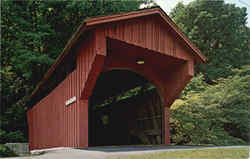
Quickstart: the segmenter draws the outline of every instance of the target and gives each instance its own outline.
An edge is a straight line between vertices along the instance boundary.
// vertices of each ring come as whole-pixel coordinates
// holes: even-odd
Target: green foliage
[[[10,142],[20,142],[27,141],[27,125],[25,113],[26,108],[24,104],[25,104],[25,99],[23,96],[27,91],[28,89],[26,85],[23,85],[22,79],[19,77],[12,71],[10,66],[6,67],[5,67],[0,70],[1,80],[0,88],[1,90],[1,106],[0,113],[1,111],[0,120],[0,143]]]
[[[208,58],[210,62],[199,66],[199,73],[185,89],[181,96],[174,105],[171,111],[172,117],[171,121],[172,141],[178,144],[214,144],[218,145],[225,144],[237,144],[249,142],[249,111],[250,85],[249,83],[250,65],[244,65],[250,62],[250,28],[246,27],[246,9],[237,7],[231,4],[226,4],[222,1],[197,0],[187,5],[180,3],[172,10],[171,16],[184,33],[189,37]],[[80,23],[88,17],[100,16],[135,10],[143,3],[151,3],[151,0],[140,0],[132,1],[120,0],[111,2],[98,0],[92,1],[57,1],[28,0],[24,1],[1,1],[1,81],[0,85],[1,93],[0,143],[11,142],[20,142],[27,141],[27,125],[25,113],[27,100],[33,89],[63,49],[66,43]],[[114,97],[115,100],[122,100],[135,95],[143,89],[139,87]],[[107,102],[112,102],[113,99]]]
[[[100,103],[95,104],[93,107],[103,107],[108,105],[114,102],[118,102],[122,100],[125,100],[129,98],[134,97],[140,94],[142,94],[149,91],[156,88],[155,87],[155,86],[150,83],[147,83],[142,86],[139,86],[123,92],[114,96],[112,96],[107,99],[106,99]]]
[[[250,55],[250,43],[249,39],[250,35],[250,29],[246,25],[246,21],[247,17],[246,8],[241,8],[237,7],[233,4],[226,4],[223,0],[219,1],[203,0],[196,0],[186,5],[180,3],[173,9],[170,15],[175,22],[188,37],[206,56],[209,60],[207,64],[201,64],[198,70],[205,75],[206,81],[211,82],[215,79],[222,77],[226,77],[232,75],[232,69],[239,68],[243,65],[249,63]]]
[[[27,142],[27,139],[24,137],[23,132],[19,131],[20,130],[16,131],[12,131],[8,133],[7,132],[0,129],[0,137],[1,143],[5,143],[10,142],[10,143],[21,142]]]
[[[201,64],[198,69],[200,74],[196,75],[184,90],[179,99],[173,104],[171,111],[172,117],[171,121],[172,141],[177,144],[210,144],[219,145],[246,144],[249,140],[250,122],[249,118],[250,100],[250,68],[249,64],[250,54],[250,30],[246,25],[246,8],[239,8],[232,4],[227,4],[222,1],[196,0],[186,5],[180,3],[173,9],[170,15],[180,28],[199,49],[205,54],[209,61],[205,64]]]
[[[4,145],[0,145],[0,157],[16,157],[17,155],[11,150],[6,146]]]
[[[40,81],[44,74],[53,63],[54,61],[61,52],[73,33],[82,21],[83,21],[88,17],[100,16],[129,11],[137,10],[142,3],[151,3],[151,0],[138,0],[134,1],[118,0],[110,2],[101,0],[89,1],[78,1],[74,0],[70,1],[58,1],[27,0],[23,1],[1,1],[1,71],[1,114],[0,118],[1,126],[1,138],[0,143],[6,142],[7,139],[14,142],[23,141],[22,135],[27,141],[27,125],[25,113],[27,100],[35,86]],[[13,136],[15,134],[20,134],[19,129],[23,134],[18,138]]]
[[[250,114],[249,110],[250,106],[250,74],[245,74],[250,71],[250,67],[246,66],[243,70],[237,72],[234,76],[223,79],[218,79],[216,85],[206,87],[205,91],[197,92],[190,91],[185,95],[184,100],[179,106],[175,106],[171,111],[172,117],[171,123],[172,141],[178,144],[207,144],[222,145],[245,144],[249,141],[250,137],[248,132],[250,131],[250,119],[248,118]]]
[[[203,91],[209,86],[205,81],[204,75],[201,73],[199,74],[191,80],[191,82],[186,86],[181,95],[181,98],[184,98],[187,94],[192,92],[193,93],[198,93]]]

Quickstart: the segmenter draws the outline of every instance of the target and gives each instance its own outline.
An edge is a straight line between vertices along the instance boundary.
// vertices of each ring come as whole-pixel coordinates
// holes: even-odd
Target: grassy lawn
[[[196,150],[183,150],[172,152],[163,152],[150,154],[140,155],[127,156],[119,157],[115,157],[110,159],[248,159],[249,155],[249,148],[245,147],[243,148],[232,148],[216,149]]]

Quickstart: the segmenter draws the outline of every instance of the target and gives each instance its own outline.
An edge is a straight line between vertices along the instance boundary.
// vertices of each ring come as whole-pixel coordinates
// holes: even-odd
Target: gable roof
[[[55,62],[46,73],[43,78],[39,83],[34,90],[31,95],[31,97],[40,89],[43,84],[51,75],[55,70],[56,68],[72,48],[72,47],[76,42],[80,36],[80,35],[84,34],[87,30],[91,29],[98,25],[112,22],[116,22],[124,20],[133,19],[133,18],[142,17],[150,15],[154,15],[156,14],[160,16],[174,31],[187,46],[191,49],[193,54],[200,59],[201,62],[206,62],[207,60],[206,58],[196,46],[179,30],[177,26],[163,10],[159,7],[151,7],[153,8],[141,9],[139,10],[126,13],[119,14],[107,16],[98,17],[87,19],[80,24],[80,25],[67,43],[61,54],[58,56]]]

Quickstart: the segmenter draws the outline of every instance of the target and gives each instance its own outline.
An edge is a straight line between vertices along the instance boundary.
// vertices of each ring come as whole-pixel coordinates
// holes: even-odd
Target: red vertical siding
[[[164,127],[165,139],[165,144],[168,144],[166,145],[170,144],[170,134],[171,136],[170,131],[170,124],[169,126],[170,118],[170,108],[167,104],[167,106],[165,106],[163,111],[164,117],[163,116],[164,120],[164,125],[163,129]]]
[[[107,48],[102,45],[106,42],[102,42],[107,38],[104,37],[108,37],[116,39],[140,46],[147,49],[154,50],[158,52],[178,58],[186,60],[190,60],[193,58],[186,48],[182,46],[182,45],[171,30],[166,25],[161,23],[160,20],[153,16],[143,18],[124,21],[104,26],[101,26],[96,29],[96,33],[98,37],[97,46],[97,51],[102,53],[106,51],[99,51]],[[176,48],[180,48],[181,51],[176,52]]]
[[[75,110],[75,111],[77,115],[76,121],[77,120],[76,124],[77,142],[76,146],[81,147],[87,147],[88,145],[88,99],[84,98],[81,97],[81,92],[83,92],[83,90],[87,81],[92,68],[97,53],[95,43],[95,41],[99,39],[94,39],[93,33],[84,44],[80,47],[79,51],[79,55],[77,59],[77,76],[78,84],[77,89],[78,97],[82,98],[77,101],[78,104]],[[101,49],[101,48],[102,47],[98,48]]]
[[[30,146],[31,149],[38,149],[52,147],[61,146],[74,146],[74,142],[68,143],[69,138],[73,138],[76,136],[73,134],[69,134],[73,128],[69,121],[71,121],[74,116],[70,114],[72,114],[72,108],[76,106],[76,102],[68,106],[69,107],[65,106],[65,101],[72,97],[77,95],[76,89],[76,79],[75,77],[77,72],[75,70],[57,87],[46,97],[44,98],[31,109],[27,115],[28,115],[29,126]],[[66,116],[67,123],[65,121],[65,114]],[[67,144],[64,145],[65,141]]]
[[[62,146],[73,147],[86,146],[87,141],[88,137],[88,129],[85,128],[88,126],[88,100],[84,100],[80,99],[81,92],[84,87],[86,82],[96,55],[96,49],[93,36],[89,36],[87,40],[83,45],[79,47],[78,53],[77,64],[77,69],[74,71],[62,82],[47,96],[39,102],[27,113],[28,117],[29,124],[30,144],[30,149],[38,149],[52,147]],[[66,101],[76,95],[77,101],[67,106],[65,104]]]
[[[187,62],[174,71],[164,72],[164,75],[157,72],[157,67],[153,65],[148,68],[152,69],[141,69],[137,70],[148,76],[149,79],[153,80],[156,85],[161,87],[160,89],[164,97],[165,106],[169,107],[171,103],[184,87],[191,78],[193,74],[193,55],[189,54],[187,49],[181,44],[179,42],[171,31],[156,18],[153,16],[124,21],[105,25],[106,26],[101,25],[93,30],[77,50],[77,68],[46,97],[39,102],[27,113],[29,125],[30,147],[32,149],[38,149],[61,146],[72,147],[88,147],[88,99],[92,92],[93,87],[98,76],[103,67],[104,59],[106,55],[106,38],[109,37],[142,47],[143,48],[181,59],[183,59]],[[166,144],[169,143],[169,108],[164,109],[165,123],[165,138]],[[76,101],[68,106],[65,105],[65,102],[76,95]],[[113,65],[118,62],[124,66],[132,64],[129,62],[125,63],[124,59],[121,61],[110,61]],[[171,94],[167,94],[166,91],[171,92]],[[168,83],[168,86],[167,86],[163,83]]]

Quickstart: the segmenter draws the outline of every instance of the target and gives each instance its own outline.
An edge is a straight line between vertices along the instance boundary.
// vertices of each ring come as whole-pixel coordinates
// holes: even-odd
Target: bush
[[[249,134],[250,120],[249,118],[250,114],[249,110],[250,106],[250,75],[248,74],[250,67],[246,67],[233,76],[225,79],[219,79],[216,85],[212,85],[204,87],[204,91],[197,92],[189,91],[171,107],[171,118],[170,122],[172,138],[172,142],[179,144],[193,144],[197,145],[202,144],[225,145],[247,144],[250,138]],[[195,82],[200,81],[196,79]]]
[[[0,145],[0,157],[12,157],[19,156],[16,154],[6,146],[4,145]]]
[[[0,144],[3,144],[9,142],[14,142],[12,143],[17,142],[25,142],[26,140],[24,137],[23,133],[22,132],[18,130],[19,131],[7,132],[5,131],[0,129]]]

